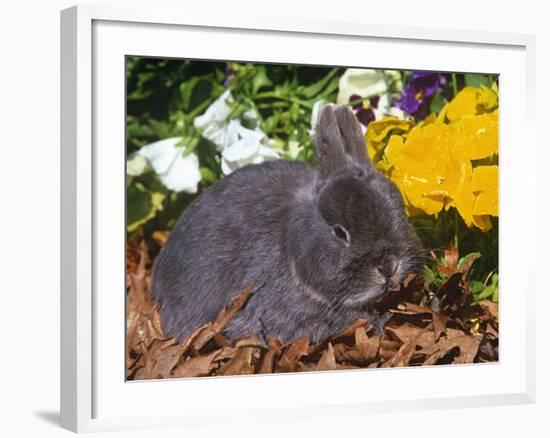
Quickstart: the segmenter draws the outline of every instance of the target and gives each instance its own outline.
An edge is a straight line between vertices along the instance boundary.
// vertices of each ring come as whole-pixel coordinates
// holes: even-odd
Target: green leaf
[[[271,86],[273,84],[269,78],[266,73],[265,66],[259,65],[256,69],[256,73],[253,79],[252,84],[252,91],[254,95],[263,87]]]
[[[155,217],[157,212],[162,209],[163,202],[165,197],[164,193],[156,192],[150,193],[141,183],[137,183],[127,188],[127,231],[130,233],[134,231],[139,227]]]
[[[203,181],[207,183],[207,184],[211,184],[215,182],[218,179],[216,175],[212,170],[207,167],[202,167],[201,166],[200,171]]]
[[[311,85],[304,87],[298,90],[305,98],[309,99],[314,97],[320,93],[327,85],[339,70],[335,68],[328,73],[325,77]]]
[[[457,264],[457,269],[459,270],[463,268],[466,264],[480,257],[482,255],[478,252],[474,252],[466,255],[461,258],[460,259]]]
[[[154,119],[150,119],[149,121],[149,125],[150,125],[154,135],[160,139],[164,139],[170,137],[171,137],[171,131],[170,126],[169,124],[165,122],[161,122]]]
[[[472,281],[471,284],[472,293],[475,295],[477,295],[482,292],[485,288],[485,285],[480,281]]]
[[[423,276],[425,281],[427,285],[433,285],[431,284],[437,285],[440,283],[437,272],[429,267],[429,266],[425,265],[423,271]]]
[[[430,112],[438,114],[446,103],[446,101],[440,92],[439,91],[434,94],[434,95],[430,103]]]
[[[477,74],[465,74],[464,77],[465,85],[478,88],[482,85],[487,86],[485,87],[490,87],[491,83],[490,79],[487,75]]]
[[[476,298],[478,299],[476,300],[481,300],[492,296],[494,293],[496,289],[493,285],[489,285],[491,286],[484,287],[486,288],[478,294]]]
[[[180,95],[182,102],[183,109],[186,111],[190,111],[204,101],[209,98],[213,90],[213,86],[210,79],[205,77],[193,77],[180,85]]]

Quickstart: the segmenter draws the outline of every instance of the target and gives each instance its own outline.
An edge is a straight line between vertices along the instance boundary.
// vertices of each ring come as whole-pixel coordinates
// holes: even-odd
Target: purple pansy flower
[[[396,102],[396,106],[411,115],[419,112],[420,110],[425,109],[428,102],[427,98],[435,94],[439,86],[443,83],[444,79],[443,75],[441,73],[429,72],[414,72],[411,76],[408,82],[403,88],[401,98]]]
[[[373,96],[367,101],[358,103],[352,106],[352,107],[355,112],[356,116],[360,123],[367,127],[370,122],[374,121],[376,117],[373,109],[377,109],[380,100],[380,96]],[[360,95],[354,94],[349,97],[349,102],[356,101],[362,99]]]

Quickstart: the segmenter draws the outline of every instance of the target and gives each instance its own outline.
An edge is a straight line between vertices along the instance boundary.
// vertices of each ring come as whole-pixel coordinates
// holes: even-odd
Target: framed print
[[[243,418],[295,417],[534,402],[534,327],[529,266],[518,249],[534,242],[535,225],[527,207],[534,202],[534,174],[525,165],[534,148],[529,113],[533,100],[533,36],[288,20],[228,18],[210,14],[128,10],[79,6],[62,11],[62,427],[77,431],[186,425]]]

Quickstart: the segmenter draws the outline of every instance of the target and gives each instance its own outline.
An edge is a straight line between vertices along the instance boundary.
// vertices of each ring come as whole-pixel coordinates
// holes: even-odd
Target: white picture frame
[[[210,10],[208,14],[194,10],[124,9],[107,7],[77,6],[61,12],[61,426],[75,432],[191,425],[250,418],[264,420],[283,415],[293,418],[333,415],[361,415],[365,413],[529,403],[535,400],[535,356],[532,269],[516,249],[535,244],[535,220],[522,205],[536,204],[536,177],[532,168],[527,172],[526,156],[534,155],[535,146],[533,129],[535,44],[533,35],[451,30],[335,22],[321,22],[293,17],[223,17]],[[119,141],[124,130],[123,58],[125,54],[218,59],[237,59],[372,67],[486,72],[501,74],[500,191],[501,352],[499,364],[382,370],[138,382],[124,382],[124,354],[120,354],[124,336],[124,258],[124,210],[120,202],[124,189],[124,143]],[[352,49],[368,47],[371,61],[349,61]],[[234,399],[229,410],[214,402],[211,394],[229,393]],[[181,391],[193,395],[193,403],[174,403]],[[141,411],[131,402],[140,398],[152,401]],[[290,404],[283,394],[299,387]],[[526,224],[520,233],[514,233],[520,223]],[[181,41],[192,41],[192,47],[185,48]],[[353,384],[353,392],[340,391]],[[227,45],[222,51],[219,45],[223,40]],[[431,55],[432,61],[418,54]]]

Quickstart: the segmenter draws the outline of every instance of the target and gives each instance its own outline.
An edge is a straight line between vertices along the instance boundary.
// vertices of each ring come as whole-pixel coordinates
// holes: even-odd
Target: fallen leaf
[[[275,371],[275,364],[280,355],[282,345],[276,338],[270,337],[268,339],[268,345],[269,349],[264,356],[262,361],[258,372],[261,374],[272,373]]]
[[[402,344],[403,344],[410,340],[415,340],[416,344],[417,345],[425,348],[435,343],[435,337],[433,331],[406,323],[396,326],[390,326],[386,327],[386,331],[391,338],[397,340]]]
[[[486,299],[472,306],[472,291],[466,279],[473,263],[479,255],[473,253],[457,261],[458,255],[454,248],[448,247],[444,256],[447,267],[455,269],[436,291],[431,291],[427,301],[423,277],[409,274],[398,289],[386,295],[385,303],[393,314],[382,337],[373,335],[372,327],[367,320],[357,320],[337,334],[311,346],[308,335],[284,345],[272,336],[266,338],[255,333],[231,343],[222,333],[226,325],[246,304],[262,271],[246,288],[232,298],[213,321],[205,323],[180,342],[165,336],[162,327],[158,304],[150,299],[151,264],[148,248],[143,239],[143,235],[136,232],[128,240],[126,249],[127,263],[127,298],[126,369],[128,379],[151,379],[282,372],[311,371],[425,365],[448,363],[458,364],[465,363],[498,361],[498,304]],[[152,238],[160,246],[164,244],[167,233],[158,233]]]
[[[457,270],[457,266],[459,258],[459,251],[457,247],[449,243],[444,250],[444,258],[448,269],[453,273]]]
[[[453,338],[441,338],[438,342],[427,348],[417,351],[417,354],[428,356],[424,364],[429,365],[435,364],[438,360],[455,348],[459,348],[459,353],[453,361],[453,363],[457,364],[472,363],[477,353],[482,336],[478,335],[468,336],[470,335],[466,335]]]
[[[237,341],[235,344],[236,347],[258,347],[263,349],[267,349],[267,346],[266,346],[264,341],[260,340],[255,334],[251,334],[249,337],[243,338]]]
[[[393,356],[385,363],[381,365],[384,367],[400,367],[408,365],[416,346],[416,338],[411,338],[406,341]]]
[[[254,374],[254,366],[252,363],[252,356],[254,349],[253,347],[244,347],[242,348],[238,348],[236,353],[232,359],[231,359],[220,368],[218,375],[239,375]]]
[[[489,300],[483,300],[478,302],[478,306],[479,305],[491,315],[494,317],[497,322],[498,322],[499,314],[499,304]]]
[[[361,358],[364,363],[369,363],[375,360],[376,356],[377,357],[380,346],[380,342],[381,336],[376,336],[368,337],[364,328],[360,327],[355,330],[355,344]]]
[[[400,347],[400,343],[398,342],[382,338],[380,342],[380,346],[379,353],[382,359],[387,360],[391,359],[398,351]]]
[[[233,317],[247,301],[253,290],[259,277],[263,274],[264,270],[262,270],[251,282],[249,285],[234,297],[232,298],[229,306],[225,306],[220,312],[215,320],[212,325],[213,329],[216,333],[220,333],[225,326]]]
[[[283,372],[291,372],[295,370],[297,362],[304,356],[308,355],[309,347],[309,336],[305,336],[298,339],[291,343],[286,350],[281,356],[276,366],[276,370]]]
[[[338,363],[351,363],[358,364],[363,361],[363,355],[357,350],[355,346],[352,347],[343,343],[339,343],[334,345],[334,351],[335,357]]]
[[[329,343],[327,348],[319,360],[316,365],[315,370],[319,371],[336,370],[337,366],[333,347],[331,343]]]
[[[158,230],[153,232],[151,236],[154,241],[162,248],[165,244],[169,236],[169,231],[165,230]]]
[[[172,372],[172,377],[178,378],[189,377],[199,377],[208,375],[213,367],[213,363],[218,357],[223,350],[217,350],[207,355],[192,357],[181,363],[174,368]]]

